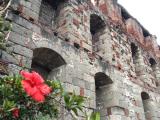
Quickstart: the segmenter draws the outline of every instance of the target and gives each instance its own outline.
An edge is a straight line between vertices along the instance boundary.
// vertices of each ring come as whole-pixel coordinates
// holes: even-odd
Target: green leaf
[[[90,119],[91,120],[100,120],[100,113],[98,112],[92,112]]]
[[[3,105],[3,109],[7,111],[10,111],[13,107],[14,109],[15,105],[14,101],[10,101],[6,99],[5,101],[4,99]]]
[[[64,96],[64,101],[67,108],[70,109],[69,106],[70,97],[68,93],[65,93]]]
[[[78,110],[82,111],[82,107],[84,106],[82,106],[84,102],[84,97],[74,94],[76,93],[74,91],[73,94],[66,93],[64,96],[65,106],[68,111],[73,111],[75,114],[76,115],[78,116]]]
[[[76,108],[73,108],[72,111],[74,112],[76,116],[78,116],[78,112]]]

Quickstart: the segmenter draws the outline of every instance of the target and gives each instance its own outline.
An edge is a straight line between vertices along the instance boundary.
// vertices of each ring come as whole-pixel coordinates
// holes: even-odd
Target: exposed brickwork
[[[12,45],[7,47],[14,55],[14,57],[3,50],[2,53],[1,60],[6,61],[9,74],[18,73],[24,66],[28,69],[34,69],[43,75],[43,77],[50,79],[59,79],[64,83],[64,87],[70,92],[75,91],[76,94],[90,98],[90,100],[85,105],[89,110],[98,109],[101,113],[101,120],[109,119],[110,120],[160,120],[160,72],[160,52],[159,47],[156,41],[156,37],[150,34],[141,24],[125,11],[125,9],[117,3],[117,0],[69,0],[57,2],[57,4],[51,1],[48,3],[44,0],[30,0],[26,1],[18,0],[14,0],[6,14],[7,19],[12,21],[13,27],[7,42]],[[150,61],[151,57],[155,62],[154,66]],[[141,94],[145,92],[145,97]],[[64,118],[68,120],[72,118]]]

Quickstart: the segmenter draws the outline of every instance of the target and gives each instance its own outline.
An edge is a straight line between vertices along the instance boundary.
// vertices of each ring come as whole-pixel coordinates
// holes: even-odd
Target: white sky
[[[160,46],[160,29],[159,31],[160,27],[160,0],[118,0],[118,4],[119,3],[134,17],[147,29],[150,33],[157,36],[157,41]]]

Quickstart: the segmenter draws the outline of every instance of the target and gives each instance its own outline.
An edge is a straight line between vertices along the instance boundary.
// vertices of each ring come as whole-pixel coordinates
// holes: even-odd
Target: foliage
[[[72,111],[73,112],[78,116],[78,110],[82,111],[82,109],[84,101],[84,97],[80,96],[76,96],[75,93],[72,95],[71,95],[67,93],[64,95],[64,99],[66,107],[66,108],[68,111]]]
[[[39,88],[39,83],[35,83],[35,81],[38,82],[42,79],[43,80],[39,74],[34,72],[30,73],[24,71],[19,74],[21,75],[8,76],[1,78],[0,83],[0,97],[1,95],[0,104],[0,119],[7,120],[19,119],[20,120],[25,119],[34,120],[43,119],[43,117],[40,118],[39,116],[45,116],[49,118],[58,118],[60,113],[60,109],[64,109],[74,117],[79,115],[79,111],[83,112],[83,106],[85,99],[85,98],[81,96],[75,95],[75,93],[71,94],[64,91],[62,84],[59,81],[55,80],[46,80],[46,82],[42,82],[42,84],[46,85],[45,88],[44,89],[40,89],[42,94],[45,91],[49,90],[46,86],[47,86],[53,91],[49,91],[49,94],[45,95],[45,100],[43,101],[37,101],[36,97],[40,97],[39,95],[35,97],[33,97],[33,95],[37,95],[37,89],[34,88]],[[87,120],[100,120],[99,116],[96,114],[92,114],[91,117],[86,117]],[[23,84],[24,79],[25,81],[31,82],[33,86],[27,86]],[[32,90],[32,95],[27,92],[28,88]],[[28,76],[24,75],[24,72]],[[38,85],[34,87],[34,84]]]
[[[94,113],[94,112],[89,115],[84,111],[83,107],[84,101],[85,103],[85,98],[81,96],[75,94],[75,92],[71,93],[65,92],[62,85],[60,81],[56,80],[46,80],[45,83],[43,79],[40,83],[41,78],[40,75],[33,75],[33,71],[32,73],[27,73],[26,71],[27,75],[31,75],[31,78],[30,76],[26,76],[22,73],[17,75],[10,76],[6,76],[2,78],[0,78],[0,97],[1,95],[0,104],[0,120],[12,120],[16,119],[21,120],[47,120],[61,117],[61,110],[64,108],[67,114],[69,113],[72,117],[76,119],[79,115],[79,111],[86,114],[83,117],[87,120],[100,120],[100,116],[99,113]],[[11,23],[3,18],[2,15],[9,5],[8,5],[1,11],[0,12],[0,49],[2,49],[8,51],[5,47],[9,46],[6,42],[6,40],[12,27]],[[33,80],[37,79],[39,82],[38,84]],[[10,2],[7,0],[6,3]],[[64,117],[64,115],[66,114],[62,113]],[[29,0],[24,0],[27,1]]]
[[[8,33],[11,29],[11,23],[3,18],[4,17],[0,17],[0,48],[2,49],[6,49],[7,45],[5,41],[5,39]]]
[[[87,120],[100,120],[100,113],[96,112],[92,112],[90,116],[88,117],[89,119]]]

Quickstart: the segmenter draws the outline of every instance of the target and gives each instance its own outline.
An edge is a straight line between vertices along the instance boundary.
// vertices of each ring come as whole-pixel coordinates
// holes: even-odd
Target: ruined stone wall
[[[159,61],[160,53],[158,44],[156,42],[155,36],[151,35],[138,21],[131,16],[118,4],[116,0],[55,0],[55,3],[50,0],[30,0],[26,1],[22,0],[13,0],[11,5],[6,14],[6,19],[12,21],[13,28],[10,34],[7,42],[9,43],[8,49],[13,52],[11,56],[7,52],[2,51],[1,59],[7,62],[9,74],[17,73],[24,67],[30,70],[35,70],[44,76],[44,78],[61,80],[64,84],[65,88],[70,92],[74,91],[79,95],[85,96],[90,98],[85,105],[89,110],[98,110],[101,114],[101,120],[160,120],[160,70]],[[68,120],[71,118],[63,118]]]

